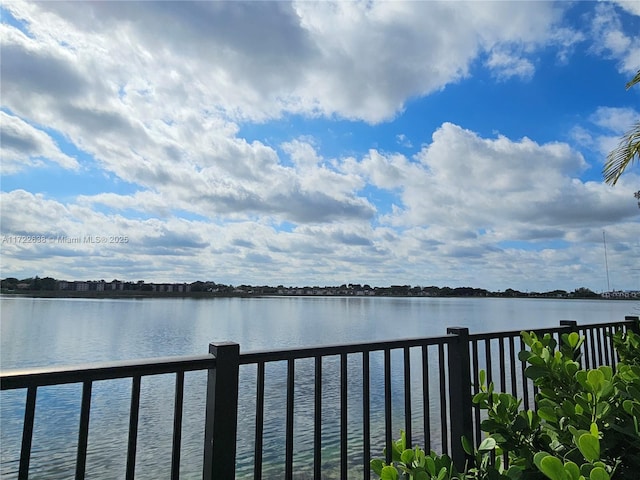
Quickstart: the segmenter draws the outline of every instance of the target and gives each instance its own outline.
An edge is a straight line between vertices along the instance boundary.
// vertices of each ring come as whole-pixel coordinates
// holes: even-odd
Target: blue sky
[[[11,2],[1,4],[1,258],[2,277],[52,276],[63,279],[174,281],[210,280],[230,284],[335,285],[347,283],[467,286],[497,290],[607,289],[602,236],[606,232],[611,289],[640,289],[640,211],[633,196],[640,179],[635,163],[613,188],[601,182],[604,158],[640,114],[640,90],[623,88],[640,67],[640,4],[636,2],[64,2]],[[104,238],[100,243],[83,241],[90,236]]]

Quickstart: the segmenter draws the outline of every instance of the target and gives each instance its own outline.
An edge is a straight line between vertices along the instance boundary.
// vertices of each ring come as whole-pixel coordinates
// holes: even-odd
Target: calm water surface
[[[207,353],[209,341],[236,341],[246,351],[445,335],[447,326],[466,326],[473,332],[525,329],[558,325],[560,319],[572,319],[584,324],[623,320],[625,315],[639,315],[639,302],[584,300],[437,298],[314,298],[306,297],[190,299],[43,299],[0,297],[0,365],[4,369]],[[81,385],[39,388],[31,472],[33,478],[61,479],[73,476]],[[123,478],[130,389],[130,381],[95,382],[92,399],[87,478]],[[168,478],[171,446],[173,377],[167,376],[143,378],[136,478]],[[186,382],[181,473],[184,478],[200,478],[203,430],[204,398],[204,374],[197,372],[187,374]],[[16,478],[25,392],[2,392],[0,408],[0,420],[2,447],[0,471],[2,478]],[[338,454],[330,445],[340,431],[334,411],[339,405],[337,390],[330,384],[338,379],[338,362],[323,362],[323,384],[328,392],[322,403],[327,418],[323,425],[327,478],[336,478],[331,469]],[[313,411],[313,392],[295,391],[300,408],[296,410],[296,469],[302,479],[312,467],[307,456],[312,444],[312,425],[303,411]],[[265,478],[282,478],[279,466],[284,458],[284,415],[267,415],[265,422]],[[249,421],[246,427],[240,426],[238,438],[239,478],[252,478],[252,426]],[[267,368],[266,407],[284,404],[284,365],[274,365]],[[240,418],[251,418],[255,408],[255,371],[247,367],[241,371]],[[350,412],[357,418],[359,391],[356,378],[349,394]],[[296,362],[296,378],[313,375],[313,362]],[[356,452],[359,425],[350,428]],[[350,359],[354,373],[358,371],[357,359]],[[378,400],[373,396],[372,412],[375,416]],[[352,478],[363,475],[355,467]],[[372,369],[378,364],[373,356]],[[354,465],[360,461],[354,453]]]

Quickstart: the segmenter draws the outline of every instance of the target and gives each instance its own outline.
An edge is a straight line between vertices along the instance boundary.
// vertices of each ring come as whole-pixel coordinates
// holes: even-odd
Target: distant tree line
[[[514,297],[589,298],[598,298],[602,296],[585,287],[580,287],[571,292],[563,290],[555,290],[547,292],[524,292],[509,288],[504,291],[491,292],[485,289],[469,287],[452,287],[397,285],[393,285],[386,287],[372,287],[367,284],[343,284],[339,286],[310,286],[298,287],[270,286],[266,285],[256,286],[243,284],[238,286],[222,284],[210,281],[198,281],[186,284],[190,287],[182,292],[199,295],[208,294],[221,296],[228,295],[320,295],[337,296],[341,295],[388,296],[467,297]],[[56,280],[51,277],[40,277],[36,276],[22,279],[8,277],[0,281],[0,287],[3,293],[32,292],[54,292],[68,289],[62,285],[70,282]],[[156,287],[162,284],[147,283],[143,281],[131,282],[121,282],[114,280],[122,285],[118,292],[157,292]]]

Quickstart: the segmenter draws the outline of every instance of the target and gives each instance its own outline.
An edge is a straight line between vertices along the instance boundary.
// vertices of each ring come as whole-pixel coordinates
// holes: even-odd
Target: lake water
[[[207,353],[209,341],[236,341],[244,352],[249,351],[444,335],[448,326],[468,327],[472,333],[557,326],[560,320],[569,319],[584,324],[624,320],[624,315],[639,315],[639,302],[582,300],[468,298],[365,298],[297,297],[193,299],[44,299],[1,296],[0,301],[0,366],[4,369]],[[42,387],[38,393],[31,473],[34,478],[61,479],[73,476],[81,385]],[[130,389],[130,381],[97,382],[93,388],[87,472],[87,478],[123,478]],[[173,377],[162,376],[143,379],[136,478],[168,478],[172,430]],[[187,373],[181,470],[183,478],[200,478],[203,429],[204,375],[200,372]],[[2,445],[0,477],[16,479],[25,393],[21,392],[1,392],[0,423]],[[265,478],[282,478],[279,465],[284,457],[284,420],[277,415],[265,419]],[[302,479],[313,466],[306,464],[313,439],[302,415],[295,425],[301,436],[296,443],[296,470]],[[241,370],[240,417],[253,415],[255,371]],[[240,478],[252,478],[252,445],[242,439],[251,432],[239,429],[238,458]],[[266,385],[267,407],[286,401],[280,379]],[[338,419],[328,413],[322,439],[335,440]],[[323,382],[330,384],[338,365],[327,362]],[[333,478],[330,468],[338,453],[327,446],[327,478]],[[296,365],[296,377],[312,374],[313,364]],[[339,399],[330,395],[322,412],[332,412]],[[349,396],[350,408],[358,408],[358,388]],[[278,379],[284,371],[277,364],[267,373]],[[301,409],[312,400],[301,395]],[[363,475],[355,469],[353,478]]]

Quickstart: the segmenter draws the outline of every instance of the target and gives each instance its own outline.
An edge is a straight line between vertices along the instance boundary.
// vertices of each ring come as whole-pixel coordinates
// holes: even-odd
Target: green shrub
[[[579,352],[583,340],[577,333],[563,334],[561,346],[549,334],[539,337],[534,333],[521,332],[527,348],[518,357],[527,364],[525,374],[539,390],[536,396],[537,410],[521,410],[522,401],[509,394],[495,392],[493,383],[486,384],[485,372],[480,373],[480,392],[472,399],[479,409],[487,411],[480,428],[489,434],[475,451],[467,439],[462,439],[465,450],[474,461],[462,472],[457,472],[449,457],[431,452],[428,456],[418,447],[407,449],[404,433],[393,446],[391,466],[378,459],[371,460],[371,469],[384,480],[403,478],[419,480],[517,479],[522,480],[609,480],[637,478],[640,468],[640,337],[630,331],[616,333],[612,338],[620,359],[615,372],[607,366],[586,370],[580,369]],[[503,456],[509,461],[507,469],[500,460]]]

